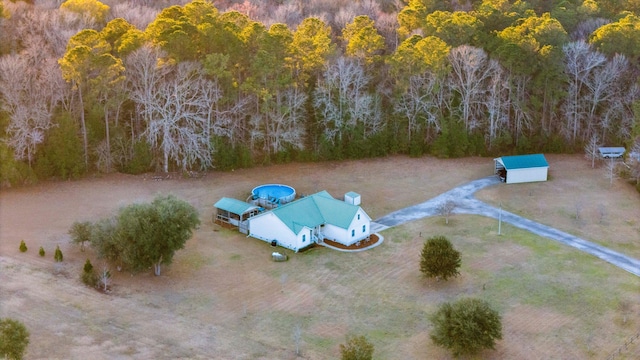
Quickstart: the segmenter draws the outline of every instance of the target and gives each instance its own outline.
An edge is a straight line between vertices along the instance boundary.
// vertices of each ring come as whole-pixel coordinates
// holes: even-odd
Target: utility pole
[[[501,225],[502,219],[501,221],[502,215],[502,205],[500,201],[499,214],[499,218],[498,231],[498,235],[501,235]]]

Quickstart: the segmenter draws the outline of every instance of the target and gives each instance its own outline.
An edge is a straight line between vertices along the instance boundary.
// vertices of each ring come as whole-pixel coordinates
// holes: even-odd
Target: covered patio
[[[244,233],[248,233],[248,229],[246,220],[258,214],[263,211],[263,209],[255,205],[231,198],[224,197],[214,204],[215,210],[216,208],[214,222],[222,224],[229,224],[238,227],[240,232]]]

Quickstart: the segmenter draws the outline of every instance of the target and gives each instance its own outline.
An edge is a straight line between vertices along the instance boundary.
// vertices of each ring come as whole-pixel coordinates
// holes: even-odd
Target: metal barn
[[[548,175],[548,170],[549,166],[543,154],[531,154],[527,155],[505,156],[494,159],[495,169],[495,174],[499,176],[502,181],[506,183],[519,183],[547,181]]]

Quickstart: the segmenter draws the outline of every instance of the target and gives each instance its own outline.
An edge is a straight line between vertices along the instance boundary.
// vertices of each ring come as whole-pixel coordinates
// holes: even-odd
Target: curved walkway
[[[640,277],[640,261],[602,246],[550,227],[497,208],[476,199],[474,195],[480,189],[501,183],[495,175],[473,181],[453,189],[422,203],[393,212],[372,222],[371,227],[371,232],[378,232],[394,226],[400,225],[410,221],[439,215],[437,207],[441,203],[448,200],[454,201],[456,205],[454,213],[459,214],[471,214],[480,215],[497,219],[501,217],[503,222],[578,249],[595,256],[635,275]]]

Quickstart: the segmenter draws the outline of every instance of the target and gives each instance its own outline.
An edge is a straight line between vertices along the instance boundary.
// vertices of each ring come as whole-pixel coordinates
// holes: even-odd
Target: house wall
[[[267,212],[262,215],[249,219],[249,236],[269,242],[276,240],[278,245],[295,251],[299,250],[301,247],[301,235],[297,236],[271,212]],[[308,230],[306,232],[308,235]]]
[[[291,249],[297,251],[310,245],[313,243],[313,230],[305,226],[300,232],[296,235],[297,247],[296,249]]]
[[[348,228],[348,229],[341,228],[333,225],[328,224],[324,226],[323,233],[325,237],[336,241],[348,246],[367,238],[370,234],[371,218],[361,209],[359,209]],[[365,226],[365,232],[361,231],[363,226]],[[351,235],[354,230],[354,236]],[[360,215],[360,219],[358,219],[358,215]]]
[[[506,183],[521,183],[530,182],[547,181],[548,169],[547,167],[541,167],[539,168],[532,168],[516,169],[508,170],[507,175]]]

